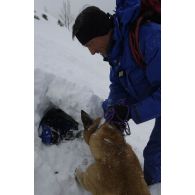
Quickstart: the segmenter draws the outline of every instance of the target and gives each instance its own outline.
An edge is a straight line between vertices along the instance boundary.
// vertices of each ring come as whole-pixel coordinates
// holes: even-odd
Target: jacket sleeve
[[[131,106],[131,114],[132,118],[136,124],[138,124],[147,121],[151,119],[160,117],[161,113],[161,91],[159,87],[153,94],[142,101],[135,104]]]
[[[156,29],[150,28],[145,34],[144,38],[142,39],[144,47],[142,47],[142,50],[146,64],[147,64],[146,73],[147,78],[150,83],[153,90],[151,94],[147,97],[141,101],[131,106],[131,115],[136,124],[144,122],[151,119],[159,117],[161,114],[161,36],[160,27]]]
[[[108,98],[104,101],[102,105],[104,112],[106,111],[108,107],[114,105],[118,103],[118,101],[122,100],[123,99],[128,99],[128,96],[126,92],[121,85],[119,79],[117,74],[116,76],[116,71],[115,71],[111,69],[110,74],[110,79],[111,83],[109,89],[110,87],[110,90]]]

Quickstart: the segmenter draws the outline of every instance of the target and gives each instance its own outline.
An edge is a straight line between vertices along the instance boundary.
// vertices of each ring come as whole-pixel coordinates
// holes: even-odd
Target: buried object
[[[58,108],[51,108],[45,113],[40,122],[39,125],[38,132],[39,130],[39,136],[44,144],[50,145],[53,144],[58,144],[63,140],[71,140],[78,136],[79,134],[79,132],[74,130],[78,130],[78,122],[77,122],[70,116],[62,110]]]

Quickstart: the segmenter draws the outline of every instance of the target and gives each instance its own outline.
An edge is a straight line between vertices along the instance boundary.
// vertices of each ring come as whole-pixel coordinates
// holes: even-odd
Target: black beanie
[[[100,36],[102,36],[108,33],[109,31],[113,26],[113,22],[110,14],[107,14],[98,8],[94,6],[90,6],[92,7],[88,7],[81,12],[77,17],[73,26],[73,37],[76,36],[79,41],[82,45],[84,45],[89,41],[94,38]]]

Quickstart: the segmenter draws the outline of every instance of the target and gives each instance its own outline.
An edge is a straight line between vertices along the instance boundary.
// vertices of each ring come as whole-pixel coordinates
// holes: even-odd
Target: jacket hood
[[[123,33],[124,33],[125,29],[132,23],[139,14],[141,6],[141,0],[116,0],[116,11],[115,16],[118,23],[119,26],[120,24],[120,27]]]
[[[116,58],[119,57],[122,51],[122,42],[124,39],[124,38],[129,31],[130,26],[131,24],[136,18],[139,15],[141,7],[141,0],[116,0],[116,9],[114,17],[114,22],[113,39],[115,43],[114,47],[111,50],[108,55],[109,61],[113,61],[114,59],[116,62]]]

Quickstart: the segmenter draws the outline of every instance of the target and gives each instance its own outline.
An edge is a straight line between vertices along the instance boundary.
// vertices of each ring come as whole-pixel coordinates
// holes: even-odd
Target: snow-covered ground
[[[34,0],[34,6],[36,11],[42,11],[47,12],[51,15],[57,18],[61,12],[63,7],[63,2],[65,2],[69,1],[70,3],[70,12],[75,18],[84,6],[94,5],[99,7],[105,11],[108,12],[113,13],[115,6],[115,0],[108,0],[104,1],[94,0],[56,0]]]
[[[49,20],[35,20],[35,66],[34,85],[35,89],[34,94],[35,102],[34,106],[35,111],[34,154],[35,172],[34,176],[35,182],[35,195],[41,195],[45,194],[50,195],[88,195],[89,193],[78,186],[74,178],[74,171],[79,166],[84,170],[93,160],[88,147],[82,140],[67,141],[56,146],[46,146],[42,144],[37,131],[39,121],[44,111],[51,103],[54,104],[62,109],[80,123],[79,129],[82,129],[80,114],[81,109],[85,110],[93,117],[102,116],[101,102],[107,97],[109,88],[109,67],[108,63],[102,61],[102,57],[97,55],[91,56],[88,50],[79,44],[77,40],[72,40],[71,32],[57,25],[55,19],[48,15]],[[143,124],[137,125],[132,121],[129,122],[132,134],[126,137],[127,142],[131,144],[143,167],[143,159],[142,152],[149,138],[154,123],[154,119]],[[161,188],[160,184],[152,185],[150,189],[152,195],[160,195]]]

